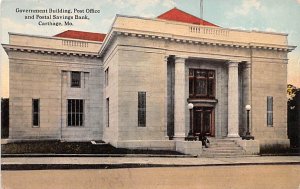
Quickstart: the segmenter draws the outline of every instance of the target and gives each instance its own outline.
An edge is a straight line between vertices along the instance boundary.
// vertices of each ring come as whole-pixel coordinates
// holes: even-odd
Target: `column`
[[[243,91],[244,95],[243,104],[242,111],[243,109],[243,125],[244,131],[243,135],[246,131],[247,127],[247,113],[245,107],[248,104],[252,106],[251,101],[251,64],[250,62],[246,62],[244,66],[243,75]],[[250,111],[250,122],[249,129],[251,132],[251,117],[252,111]]]
[[[177,140],[184,140],[185,136],[185,111],[187,107],[186,100],[185,91],[186,93],[185,74],[185,58],[177,57],[175,59],[175,76],[174,97],[174,138]]]
[[[165,98],[165,104],[163,105],[165,105],[164,109],[165,107],[164,114],[164,128],[163,126],[164,135],[166,139],[169,138],[168,135],[168,61],[169,55],[165,55],[167,56],[164,56],[164,73],[165,85],[164,89],[165,87],[165,95],[164,100]]]
[[[239,99],[238,92],[239,94],[238,85],[238,62],[228,62],[228,133],[227,137],[239,137],[239,111]]]

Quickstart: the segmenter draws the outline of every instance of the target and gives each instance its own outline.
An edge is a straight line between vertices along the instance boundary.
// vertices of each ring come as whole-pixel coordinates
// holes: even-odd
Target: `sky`
[[[0,14],[1,22],[0,35],[2,44],[8,44],[8,32],[22,33],[26,34],[51,36],[69,29],[92,32],[107,33],[111,25],[116,14],[146,17],[154,18],[174,7],[175,7],[196,16],[200,16],[200,0],[21,0],[1,0],[1,10]],[[289,33],[288,40],[289,45],[299,46],[293,52],[289,53],[288,74],[288,82],[300,88],[300,0],[204,0],[204,7],[203,18],[208,21],[225,28],[229,28],[247,30],[254,30],[285,33]],[[58,8],[67,9],[95,9],[100,10],[100,13],[88,14],[90,20],[75,20],[73,26],[39,26],[36,20],[25,20],[25,14],[16,12],[16,8],[25,9],[54,9]],[[1,77],[0,84],[0,97],[8,97],[8,88],[9,84],[8,79],[8,58],[3,48],[0,48],[1,57],[0,70]]]

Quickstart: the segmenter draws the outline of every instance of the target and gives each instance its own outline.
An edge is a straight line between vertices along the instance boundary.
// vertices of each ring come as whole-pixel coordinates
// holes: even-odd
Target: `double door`
[[[195,107],[193,113],[193,133],[195,134],[199,134],[200,132],[203,136],[204,133],[206,136],[214,136],[214,108],[212,107]]]

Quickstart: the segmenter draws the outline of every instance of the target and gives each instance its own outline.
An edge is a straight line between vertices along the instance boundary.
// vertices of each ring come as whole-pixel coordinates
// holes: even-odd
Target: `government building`
[[[217,153],[214,147],[202,149],[201,141],[195,141],[193,136],[206,135],[211,142],[230,150],[237,149],[234,153],[257,154],[260,148],[275,146],[289,147],[289,140],[287,136],[287,104],[286,93],[288,54],[296,47],[288,45],[287,34],[270,32],[250,31],[223,28],[174,8],[155,18],[147,18],[117,15],[109,31],[105,34],[68,30],[53,36],[41,36],[16,33],[9,33],[9,44],[1,44],[9,57],[9,104],[10,112],[9,141],[38,140],[89,141],[101,140],[119,148],[166,150],[174,150],[188,154]],[[241,140],[248,132],[255,140]]]

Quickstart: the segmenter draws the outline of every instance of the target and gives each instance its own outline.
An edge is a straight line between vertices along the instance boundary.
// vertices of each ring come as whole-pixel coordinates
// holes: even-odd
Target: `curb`
[[[191,155],[172,155],[154,154],[1,154],[1,157],[4,158],[24,157],[153,157],[172,158],[196,158],[199,156]]]
[[[197,167],[218,166],[237,166],[258,165],[300,165],[300,162],[264,162],[260,163],[231,163],[209,164],[200,164],[196,165],[186,164],[145,164],[135,163],[113,164],[2,164],[1,167],[2,170],[12,171],[17,170],[51,170],[60,169],[64,170],[79,169],[114,169],[135,168],[149,168],[170,167]]]

